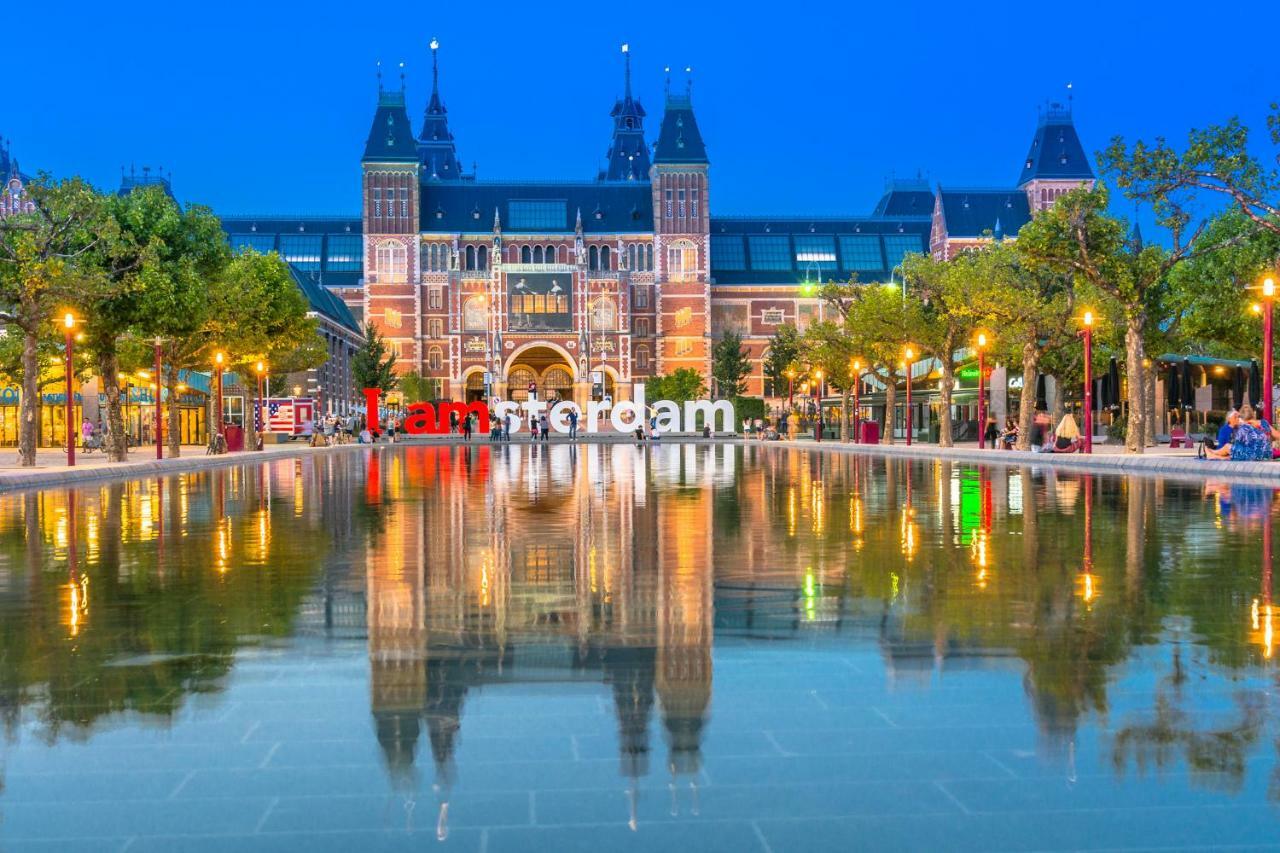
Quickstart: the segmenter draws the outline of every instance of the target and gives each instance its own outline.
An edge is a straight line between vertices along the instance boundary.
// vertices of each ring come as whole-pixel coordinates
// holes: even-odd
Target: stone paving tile
[[[82,801],[70,796],[64,802],[8,804],[4,808],[0,839],[40,839],[114,837],[144,834],[238,832],[253,832],[272,804],[270,797],[243,797],[207,800],[146,800]]]
[[[410,831],[435,830],[440,813],[435,794],[427,793],[416,797],[394,794],[371,796],[298,798],[281,798],[260,826],[261,832],[318,832],[355,830]],[[450,796],[446,813],[448,829],[494,826],[527,826],[531,824],[530,794],[522,791],[494,793],[459,792]]]
[[[634,832],[625,825],[582,826],[541,828],[532,830],[492,829],[488,831],[486,853],[525,853],[529,851],[545,851],[557,853],[632,853],[650,853],[655,850],[670,851],[697,851],[701,853],[769,853],[755,829],[746,821],[724,822],[691,822],[641,825]]]
[[[451,830],[445,839],[440,840],[433,829],[413,832],[401,831],[262,833],[249,835],[163,836],[139,837],[129,845],[127,853],[224,853],[229,850],[238,853],[278,853],[282,851],[304,851],[311,853],[419,853],[428,850],[444,853],[477,853],[484,850],[484,830]]]

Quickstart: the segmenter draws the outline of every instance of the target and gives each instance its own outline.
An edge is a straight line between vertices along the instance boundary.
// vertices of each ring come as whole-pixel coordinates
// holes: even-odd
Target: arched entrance
[[[531,385],[535,390],[540,401],[555,398],[562,400],[574,400],[574,367],[567,353],[558,347],[548,344],[531,344],[517,350],[509,359],[506,369],[508,399],[520,403],[528,400]]]
[[[484,372],[481,370],[475,370],[466,376],[465,381],[465,402],[470,403],[479,401],[484,402],[486,398],[484,383]]]

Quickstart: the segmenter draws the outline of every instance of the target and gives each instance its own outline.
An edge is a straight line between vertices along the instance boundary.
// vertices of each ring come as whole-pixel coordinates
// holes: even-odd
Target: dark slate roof
[[[15,178],[24,184],[30,183],[31,177],[21,172],[17,159],[12,156],[9,140],[0,138],[0,180],[6,183]]]
[[[261,252],[276,251],[292,264],[297,264],[303,274],[314,275],[318,283],[330,288],[349,288],[362,286],[362,222],[360,216],[296,216],[272,214],[268,215],[228,215],[221,218],[222,227],[234,249],[249,245]],[[319,237],[320,249],[314,261],[302,262],[291,251],[287,239],[282,245],[281,236],[286,238],[294,236]]]
[[[861,282],[886,282],[905,252],[928,253],[930,222],[926,217],[887,218],[869,217],[804,217],[787,215],[777,217],[737,216],[711,217],[711,284],[719,286],[762,285],[795,285],[807,283],[845,282],[853,275]],[[752,252],[752,237],[786,238],[786,269],[760,269]],[[834,259],[829,261],[798,260],[797,253],[815,255],[813,245],[805,245],[805,237],[827,237]],[[862,238],[875,238],[868,244],[878,259],[873,265],[846,254],[846,245],[855,242],[867,246]],[[740,256],[746,263],[726,266],[723,262],[728,244],[732,244],[734,256]]]
[[[1032,219],[1025,191],[1017,189],[993,189],[989,188],[971,189],[944,189],[939,186],[947,235],[962,238],[983,236],[987,232],[1001,236],[1015,236],[1022,226]]]
[[[655,147],[653,162],[673,164],[709,164],[707,152],[696,122],[690,98],[685,96],[668,95],[662,123]]]
[[[335,295],[326,287],[320,285],[317,277],[313,274],[302,271],[290,264],[289,268],[295,281],[308,300],[310,309],[334,322],[360,335],[361,329],[354,316],[342,300]]]
[[[159,172],[153,175],[148,167],[144,167],[141,177],[133,169],[127,174],[122,174],[121,184],[116,194],[122,196],[127,195],[137,189],[150,186],[160,186],[171,199],[175,198],[171,184],[171,178]]]
[[[459,179],[463,173],[461,163],[457,156],[454,138],[448,126],[447,111],[440,97],[438,81],[438,43],[434,39],[431,43],[433,65],[432,92],[426,108],[418,145],[424,178],[435,180]]]
[[[616,181],[640,181],[648,179],[650,164],[649,149],[644,137],[643,122],[646,113],[640,102],[632,97],[629,49],[624,45],[623,49],[625,66],[624,95],[615,104],[610,114],[614,125],[612,141],[606,156],[606,166],[600,176],[601,180]]]
[[[908,180],[894,180],[889,183],[884,194],[876,205],[872,215],[876,217],[904,217],[931,216],[934,204],[934,193],[925,179],[910,179]]]
[[[621,181],[571,182],[467,181],[428,183],[422,186],[420,225],[422,232],[467,233],[491,232],[496,208],[503,231],[509,234],[542,233],[573,233],[576,216],[580,211],[584,233],[653,232],[652,192],[649,181]],[[554,220],[535,225],[522,224],[511,215],[512,201],[563,203]]]
[[[1094,178],[1087,156],[1074,127],[1070,110],[1059,104],[1050,104],[1048,110],[1042,115],[1018,181],[1019,187],[1035,179],[1064,180],[1088,180]]]
[[[414,138],[405,107],[404,91],[380,91],[378,103],[362,159],[367,162],[416,162],[419,156],[417,143]]]

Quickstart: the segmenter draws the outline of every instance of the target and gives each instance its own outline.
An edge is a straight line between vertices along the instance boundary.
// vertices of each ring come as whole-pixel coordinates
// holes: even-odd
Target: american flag
[[[271,399],[266,402],[267,410],[267,430],[273,432],[291,433],[295,431],[294,401],[290,399],[279,400]]]

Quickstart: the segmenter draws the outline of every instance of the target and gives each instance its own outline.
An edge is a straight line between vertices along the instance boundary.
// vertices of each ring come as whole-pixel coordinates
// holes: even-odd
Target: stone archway
[[[561,399],[573,399],[576,370],[572,359],[567,352],[557,345],[546,343],[534,343],[519,347],[508,359],[503,373],[507,384],[507,399],[521,404],[529,399],[529,386],[533,384],[539,400],[545,400],[552,396],[557,396]]]

